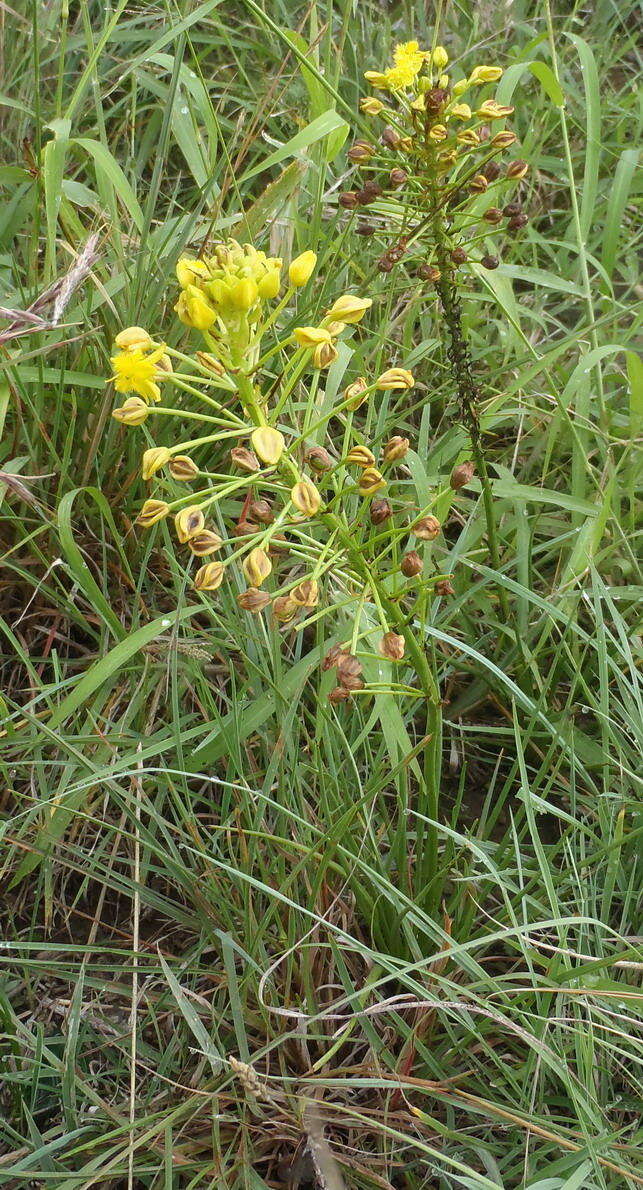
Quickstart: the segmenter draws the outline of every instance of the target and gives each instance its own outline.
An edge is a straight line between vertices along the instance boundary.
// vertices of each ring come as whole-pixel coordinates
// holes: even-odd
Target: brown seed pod
[[[237,596],[237,602],[240,607],[254,614],[258,614],[271,603],[271,596],[266,592],[254,587],[250,587]]]
[[[352,190],[350,191],[342,192],[339,196],[339,205],[346,209],[351,210],[358,207],[359,203],[357,191]]]
[[[442,597],[451,596],[455,594],[455,590],[450,581],[446,579],[440,579],[435,585],[435,594]]]
[[[501,173],[501,169],[497,162],[489,161],[483,168],[482,172],[489,182],[497,180]]]
[[[348,151],[347,155],[350,161],[354,163],[368,162],[375,152],[375,147],[368,142],[363,140],[357,140]]]
[[[196,557],[204,557],[219,550],[223,543],[221,537],[217,534],[208,530],[204,530],[190,538],[188,544],[191,551]]]
[[[342,686],[337,686],[331,690],[328,697],[331,704],[336,705],[349,700],[351,696],[351,691]]]
[[[412,526],[411,531],[414,535],[423,540],[431,541],[436,539],[441,530],[441,523],[437,518],[431,515],[427,515],[419,520]]]
[[[410,445],[409,439],[400,435],[396,435],[387,441],[383,449],[382,456],[383,463],[391,463],[403,459],[408,452]]]
[[[425,111],[433,113],[437,113],[441,111],[448,99],[448,92],[441,87],[433,88],[426,92],[424,97],[425,107]]]
[[[492,225],[498,225],[504,218],[502,210],[497,207],[490,207],[483,213],[483,219],[488,223]]]
[[[403,575],[408,578],[412,578],[421,574],[423,570],[423,564],[422,559],[417,551],[410,551],[402,558],[400,569]]]
[[[391,260],[389,254],[385,254],[376,261],[378,271],[382,273],[388,273],[392,271],[395,262]]]
[[[313,578],[305,579],[289,592],[291,600],[299,606],[310,608],[315,607],[319,601],[319,586],[317,580]]]
[[[362,666],[358,658],[354,655],[346,651],[342,651],[337,659],[336,664],[339,683],[349,689],[357,689],[362,687],[363,683],[361,679],[362,670]]]
[[[365,237],[369,237],[375,234],[376,229],[375,226],[369,223],[360,223],[355,229],[356,234]]]
[[[337,665],[341,657],[349,655],[348,651],[340,645],[333,645],[322,661],[321,666],[322,671],[325,672]]]
[[[273,615],[279,622],[286,623],[290,622],[297,613],[299,609],[297,604],[287,595],[283,595],[276,598],[273,602],[272,607]]]
[[[451,473],[449,482],[452,489],[457,490],[468,485],[475,474],[475,467],[472,461],[466,461],[455,466]]]
[[[529,221],[528,215],[524,213],[520,213],[511,217],[508,221],[507,226],[509,230],[519,230],[526,225]]]
[[[461,247],[455,247],[450,254],[450,258],[453,263],[457,265],[463,264],[467,261],[468,257],[466,250]]]
[[[435,283],[441,279],[441,272],[438,267],[427,264],[423,264],[418,267],[417,272],[417,276],[423,280],[429,281]]]
[[[399,147],[402,139],[401,135],[396,130],[390,126],[387,126],[383,131],[381,135],[381,140],[383,144],[392,149],[395,149]]]
[[[385,498],[380,498],[372,501],[370,508],[370,519],[372,524],[377,526],[386,522],[392,516],[392,507],[389,501]]]
[[[510,202],[505,205],[503,209],[503,213],[506,217],[510,218],[521,213],[522,209],[520,202]]]
[[[483,257],[480,262],[483,267],[487,269],[492,270],[498,268],[500,262],[497,256],[489,254]]]
[[[253,520],[268,525],[274,521],[274,515],[270,503],[264,499],[258,499],[250,504],[248,510],[248,515]]]
[[[394,188],[400,188],[407,182],[408,178],[406,171],[400,168],[393,168],[389,174],[389,185]]]
[[[254,452],[244,447],[235,447],[230,452],[230,459],[234,466],[240,470],[250,473],[256,472],[260,470],[260,464]]]
[[[399,661],[403,659],[405,648],[404,636],[391,631],[386,633],[380,640],[378,646],[378,650],[383,657],[393,661]]]
[[[493,147],[500,148],[507,148],[513,145],[517,140],[516,134],[510,130],[502,130],[493,136],[490,142]]]
[[[509,162],[506,168],[506,177],[515,180],[523,178],[527,173],[529,169],[528,163],[521,159],[516,159],[513,161]]]
[[[311,469],[319,473],[322,473],[333,468],[333,461],[328,451],[324,448],[315,444],[307,450],[305,454],[305,458]]]
[[[485,193],[488,187],[488,182],[484,174],[479,174],[474,176],[474,177],[469,184],[468,188],[473,193]]]

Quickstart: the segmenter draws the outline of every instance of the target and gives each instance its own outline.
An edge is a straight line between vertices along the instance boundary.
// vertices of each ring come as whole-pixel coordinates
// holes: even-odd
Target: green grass
[[[420,505],[464,449],[437,307],[402,269],[380,278],[338,204],[364,71],[385,62],[396,39],[432,39],[419,4],[293,4],[293,0],[105,5],[25,3],[9,15],[0,106],[0,306],[22,310],[68,269],[94,230],[101,255],[57,327],[2,342],[2,472],[18,479],[0,485],[3,567],[0,591],[4,725],[1,750],[0,1185],[266,1188],[316,1184],[305,1145],[323,1128],[339,1169],[320,1151],[328,1188],[500,1187],[554,1190],[641,1185],[641,861],[640,516],[637,504],[643,388],[638,356],[636,6],[605,0],[556,8],[550,29],[545,3],[448,5],[439,34],[455,59],[498,61],[516,106],[515,127],[532,169],[524,198],[532,223],[514,242],[498,241],[501,269],[468,280],[464,306],[473,352],[485,386],[484,419],[503,567],[490,570],[481,497],[457,495],[434,564],[453,579],[456,597],[433,603],[426,628],[444,704],[437,872],[426,872],[423,843],[433,826],[416,794],[424,726],[415,701],[386,693],[333,709],[319,661],[340,626],[323,618],[307,633],[279,633],[239,610],[232,592],[195,600],[164,529],[143,538],[131,526],[144,492],[137,465],[147,429],[125,431],[110,418],[114,394],[103,385],[114,333],[133,322],[180,340],[173,266],[184,247],[238,229],[272,251],[317,250],[320,281],[310,287],[310,318],[347,288],[374,297],[370,330],[350,368],[372,373],[391,359],[415,368],[418,396],[386,394],[363,415],[369,442],[406,432],[416,447],[408,495]],[[500,614],[499,584],[505,589],[511,616]],[[433,912],[435,881],[445,890]]]

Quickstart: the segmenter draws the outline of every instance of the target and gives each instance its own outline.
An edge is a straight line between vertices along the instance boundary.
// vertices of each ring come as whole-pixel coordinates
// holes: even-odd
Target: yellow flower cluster
[[[122,331],[116,337],[115,344],[120,349],[111,359],[113,374],[111,378],[116,391],[123,394],[136,393],[146,404],[161,401],[159,381],[172,372],[172,366],[163,344],[156,344],[144,329],[134,326]],[[144,420],[145,409],[139,418],[139,422]]]
[[[278,295],[281,283],[282,259],[269,256],[248,244],[242,245],[231,239],[227,244],[217,245],[212,256],[201,258],[181,258],[177,265],[177,277],[182,290],[175,309],[182,322],[195,329],[207,332],[219,317],[224,322],[242,315],[256,314],[262,301],[274,299]]]

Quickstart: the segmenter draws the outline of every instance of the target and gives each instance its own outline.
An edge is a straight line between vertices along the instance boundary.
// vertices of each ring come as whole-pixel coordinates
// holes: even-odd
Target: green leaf
[[[628,199],[632,182],[639,160],[639,151],[635,149],[626,149],[621,154],[615,170],[613,182],[610,188],[609,197],[602,240],[601,262],[609,278],[611,278],[615,266],[620,237],[623,230],[623,216]]]
[[[158,957],[172,995],[180,1011],[198,1043],[203,1054],[207,1057],[214,1075],[220,1074],[223,1064],[221,1056],[216,1049],[211,1038],[192,1004],[182,988],[159,949]]]
[[[587,42],[576,34],[568,33],[566,35],[576,47],[580,60],[584,86],[586,110],[586,146],[583,183],[580,206],[580,220],[583,238],[588,236],[592,222],[598,184],[598,178],[601,150],[601,112],[599,76],[594,55]]]
[[[643,425],[643,361],[638,354],[628,351],[626,355],[626,362],[630,391],[630,433],[633,438],[637,438]]]
[[[85,494],[93,500],[110,527],[114,540],[118,541],[119,535],[110,508],[103,494],[97,488],[77,488],[66,494],[60,502],[58,510],[58,524],[61,547],[71,572],[90,605],[98,611],[117,639],[123,639],[125,630],[115,614],[107,598],[96,582],[75,540],[72,525],[72,514],[75,502],[80,495]]]
[[[135,194],[121,167],[107,148],[98,141],[90,138],[75,138],[70,145],[79,147],[92,158],[96,169],[111,186],[121,202],[125,213],[131,217],[138,231],[143,231],[143,214]]]
[[[551,100],[557,107],[561,107],[564,102],[564,94],[561,87],[552,70],[547,64],[540,60],[534,60],[527,65],[533,76],[538,79],[543,89]]]
[[[280,148],[246,172],[239,181],[240,186],[258,174],[273,167],[288,158],[299,154],[321,139],[342,128],[347,127],[345,121],[335,111],[329,110],[311,122]]]

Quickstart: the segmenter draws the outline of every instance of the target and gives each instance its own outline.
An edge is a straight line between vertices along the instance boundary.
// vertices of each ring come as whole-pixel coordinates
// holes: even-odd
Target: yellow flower
[[[199,259],[186,258],[182,258],[177,262],[176,269],[176,273],[178,281],[182,288],[197,284],[201,281],[209,280],[210,276],[210,271],[204,261]]]
[[[435,68],[437,72],[442,72],[448,63],[449,60],[447,52],[443,46],[436,46],[436,48],[431,52],[430,57],[431,66]]]
[[[204,514],[199,506],[188,506],[177,513],[175,517],[175,527],[180,544],[185,544],[193,537],[202,532],[204,528],[205,522]]]
[[[171,451],[165,447],[155,447],[147,449],[143,454],[141,465],[141,473],[144,480],[149,480],[162,467],[167,463],[171,456]]]
[[[136,523],[145,528],[149,528],[162,519],[167,516],[170,510],[169,506],[166,502],[158,500],[146,500],[143,505],[136,519]]]
[[[460,119],[462,120],[466,120],[470,119],[472,114],[470,106],[465,103],[454,103],[447,112],[447,117]]]
[[[203,294],[196,286],[190,284],[182,291],[174,308],[180,320],[187,326],[197,330],[204,331],[209,329],[215,321],[216,313]]]
[[[393,90],[411,86],[417,76],[420,72],[427,56],[426,52],[420,50],[417,40],[396,45],[394,53],[394,66],[386,71],[388,87]]]
[[[121,350],[128,350],[134,348],[139,348],[142,350],[150,350],[154,345],[153,340],[147,331],[140,327],[132,326],[118,333],[115,338],[115,344]]]
[[[251,443],[255,453],[264,464],[275,465],[280,459],[285,447],[284,435],[279,431],[271,427],[261,427],[254,430],[251,436]]]
[[[257,301],[259,295],[258,284],[251,278],[242,278],[230,286],[230,300],[235,309],[242,311],[249,311]]]
[[[257,547],[250,552],[243,563],[243,570],[246,578],[251,586],[259,588],[272,571],[272,564],[267,554],[261,548]]]
[[[196,573],[194,578],[193,585],[196,590],[207,591],[215,590],[220,586],[224,576],[224,565],[220,562],[213,561],[202,566]]]
[[[490,99],[485,101],[476,111],[476,115],[484,119],[503,119],[514,113],[514,107],[505,105],[500,105],[495,101]]]
[[[258,293],[260,298],[268,300],[273,300],[277,295],[281,286],[280,267],[275,267],[266,272],[257,282]]]
[[[136,426],[140,425],[148,416],[150,411],[146,402],[139,397],[134,396],[126,399],[121,407],[116,408],[112,412],[112,416],[118,421],[125,425]]]
[[[468,81],[470,85],[481,85],[492,82],[497,82],[502,76],[503,72],[501,67],[487,66],[482,65],[475,68],[471,74]]]
[[[372,299],[358,297],[349,294],[345,294],[338,298],[327,313],[326,318],[332,321],[341,321],[346,324],[356,324],[363,318],[365,313],[372,305]]]
[[[158,362],[164,354],[163,346],[147,354],[139,347],[128,349],[120,352],[111,358],[113,373],[112,378],[116,391],[123,393],[135,392],[147,402],[158,402],[162,398],[158,382],[159,376]]]
[[[447,130],[445,126],[441,124],[436,124],[429,130],[429,137],[432,141],[437,143],[445,140],[447,136]]]
[[[415,382],[414,378],[411,372],[402,368],[394,367],[386,371],[380,376],[376,382],[376,387],[385,390],[409,389],[414,386]]]
[[[321,344],[331,342],[331,334],[326,328],[307,326],[294,328],[293,334],[297,341],[300,345],[309,348],[313,348]]]
[[[306,516],[312,516],[316,514],[321,505],[321,498],[316,486],[309,481],[306,480],[297,482],[293,487],[290,494],[292,502],[301,513]]]
[[[374,116],[379,114],[384,109],[384,104],[379,100],[373,97],[368,97],[360,100],[360,110],[366,114]]]
[[[317,254],[310,250],[306,250],[292,261],[289,267],[289,278],[291,285],[299,288],[304,286],[311,277],[316,265],[317,259]]]

